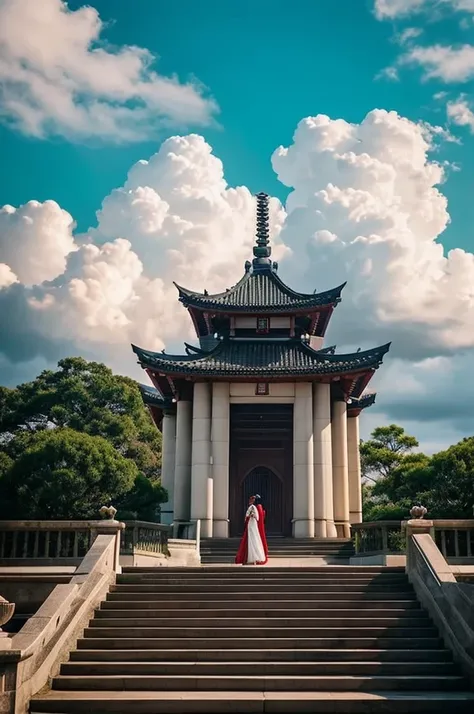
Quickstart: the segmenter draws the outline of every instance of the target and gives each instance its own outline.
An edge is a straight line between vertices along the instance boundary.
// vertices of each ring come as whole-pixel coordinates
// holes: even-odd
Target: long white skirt
[[[258,562],[264,563],[265,559],[265,554],[264,549],[258,528],[258,523],[256,519],[251,517],[248,522],[248,536],[247,559],[247,564],[254,564]]]

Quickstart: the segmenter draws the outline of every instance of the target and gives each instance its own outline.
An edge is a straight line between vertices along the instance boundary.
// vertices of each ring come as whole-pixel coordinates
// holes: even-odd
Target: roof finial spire
[[[257,205],[256,210],[256,244],[253,249],[253,253],[255,257],[253,261],[253,269],[263,269],[271,267],[270,254],[271,256],[271,248],[269,245],[269,196],[261,191],[256,196]]]

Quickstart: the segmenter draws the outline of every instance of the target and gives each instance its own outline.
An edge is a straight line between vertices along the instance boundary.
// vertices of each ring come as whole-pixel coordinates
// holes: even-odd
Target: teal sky
[[[474,42],[474,23],[470,29],[461,29],[458,16],[427,24],[425,16],[392,23],[378,21],[372,13],[373,3],[368,0],[292,0],[239,0],[238,4],[219,0],[169,2],[161,0],[96,0],[93,4],[108,25],[105,34],[111,45],[141,45],[160,57],[157,67],[165,75],[177,74],[182,81],[194,76],[207,87],[219,106],[218,127],[198,128],[224,163],[228,184],[245,184],[253,191],[264,190],[284,199],[288,190],[278,182],[270,164],[270,155],[279,144],[288,145],[298,121],[305,116],[323,113],[359,123],[371,108],[393,109],[410,119],[445,125],[444,107],[432,95],[447,88],[440,81],[421,81],[418,69],[402,69],[400,82],[374,78],[383,68],[393,63],[400,51],[393,34],[410,25],[424,28],[423,42]],[[156,151],[160,140],[124,145],[74,143],[61,139],[37,140],[3,127],[0,131],[3,170],[0,179],[0,204],[19,205],[33,198],[41,201],[52,198],[73,215],[81,231],[95,224],[95,212],[112,188],[121,185],[129,167],[139,158],[147,158]],[[447,195],[452,222],[443,237],[445,248],[472,248],[470,209],[474,185],[474,138],[464,129],[457,130],[464,144],[444,144],[437,158],[457,163],[461,171],[450,171],[443,192]],[[84,3],[71,0],[68,5],[73,11]],[[459,88],[468,92],[472,87],[465,83]],[[172,128],[162,136],[178,133]]]
[[[194,288],[229,285],[247,256],[241,249],[249,235],[248,218],[253,205],[246,192],[225,191],[203,140],[171,140],[153,163],[136,168],[132,190],[111,192],[123,186],[128,170],[140,159],[149,159],[170,136],[200,133],[222,161],[228,185],[264,191],[285,201],[289,189],[278,181],[270,157],[279,146],[291,147],[276,163],[297,191],[298,207],[290,205],[281,236],[289,251],[281,263],[290,284],[304,291],[349,281],[329,339],[345,349],[394,342],[389,359],[370,385],[382,395],[365,420],[365,432],[383,422],[402,421],[430,453],[474,432],[472,362],[474,351],[474,253],[472,219],[474,188],[474,16],[460,0],[167,0],[88,0],[69,0],[0,0],[0,206],[14,205],[0,212],[0,384],[16,385],[74,353],[108,363],[114,370],[143,379],[130,353],[130,341],[150,349],[179,349],[190,327],[171,287],[173,279]],[[449,225],[440,238],[445,252],[462,247],[446,261],[433,243],[446,218],[443,198],[433,188],[433,160],[445,165],[446,180],[439,190],[448,198]],[[328,127],[321,121],[292,140],[300,120],[323,113],[332,119],[328,144],[317,143]],[[70,213],[80,234],[96,226],[96,213],[108,196],[99,227],[83,242],[71,233],[68,218],[48,198]],[[432,128],[433,148],[426,163],[418,128],[404,119]],[[361,125],[349,143],[334,119]],[[117,137],[137,133],[138,141],[117,143]],[[190,170],[177,171],[168,151]],[[167,128],[152,134],[165,115]],[[176,118],[184,113],[190,122],[178,125]],[[147,67],[146,51],[157,60]],[[211,122],[212,102],[220,109]],[[398,112],[397,119],[375,109]],[[146,129],[140,141],[139,120]]]

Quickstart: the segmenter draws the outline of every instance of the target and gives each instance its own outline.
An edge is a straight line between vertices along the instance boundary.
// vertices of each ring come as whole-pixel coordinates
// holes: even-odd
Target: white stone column
[[[294,414],[293,477],[293,531],[294,537],[314,537],[314,501],[313,432],[312,387],[311,383],[296,383],[295,388]]]
[[[314,499],[315,537],[330,538],[338,536],[334,522],[332,447],[331,410],[330,384],[316,383],[313,386],[313,430],[314,452]]]
[[[194,386],[193,409],[192,442],[191,496],[191,520],[201,520],[201,536],[205,538],[212,537],[213,502],[213,486],[211,468],[211,385],[203,382],[196,382]]]
[[[175,462],[176,446],[176,414],[170,410],[164,410],[162,421],[162,454],[161,483],[168,493],[168,501],[161,506],[161,522],[169,526],[174,519]]]
[[[211,437],[212,473],[213,481],[213,536],[227,538],[229,533],[229,439],[230,417],[230,385],[226,382],[215,382],[212,386],[212,414]]]
[[[174,522],[189,522],[190,516],[191,472],[192,423],[192,405],[191,401],[185,400],[178,400],[177,405],[176,428],[175,474],[174,495]]]
[[[333,484],[334,506],[334,514],[337,533],[338,537],[342,537],[346,538],[350,537],[349,506],[348,454],[347,447],[347,409],[345,401],[335,401],[333,405],[332,428]]]
[[[359,416],[352,416],[347,419],[348,458],[349,497],[350,523],[362,523],[362,499],[361,476],[361,470],[359,444],[360,440],[359,431]]]

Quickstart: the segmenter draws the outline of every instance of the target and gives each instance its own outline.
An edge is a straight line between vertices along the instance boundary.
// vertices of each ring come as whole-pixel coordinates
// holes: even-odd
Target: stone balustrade
[[[353,524],[351,528],[355,546],[356,555],[368,555],[406,552],[406,521],[377,521]],[[464,560],[474,559],[474,519],[437,519],[429,522],[433,524],[431,534],[444,558],[449,559],[450,563],[462,562]]]
[[[402,531],[402,523],[399,521],[377,521],[351,525],[352,536],[354,541],[355,551],[356,555],[368,555],[404,552],[405,548],[401,537]]]
[[[58,584],[33,616],[29,618],[20,631],[11,637],[0,639],[0,713],[5,714],[26,714],[31,696],[41,690],[57,672],[73,646],[112,584],[119,569],[120,535],[125,525],[112,520],[98,522],[88,522],[91,544],[68,583]],[[0,527],[0,532],[23,534],[27,532],[34,537],[27,540],[35,544],[36,533],[71,533],[84,531],[84,522],[70,522],[59,525],[55,522],[24,522],[18,523],[8,522],[8,529],[3,521]],[[24,541],[17,534],[16,543],[22,542],[24,549]],[[23,552],[28,557],[30,544]],[[38,548],[38,554],[47,552]],[[61,554],[56,545],[55,553]],[[13,543],[13,539],[7,539],[8,543]],[[16,550],[8,552],[16,555]]]
[[[453,653],[455,660],[460,664],[474,688],[474,586],[458,583],[454,569],[448,563],[432,537],[435,521],[426,521],[418,519],[406,522],[407,550],[407,573],[419,599],[430,615],[438,629],[446,645]],[[456,530],[455,521],[444,521],[440,532]]]
[[[84,556],[97,536],[99,530],[106,521],[0,521],[0,564],[6,562],[19,561],[23,564],[28,560],[42,561],[46,564],[53,559],[57,565],[59,560],[80,561]]]
[[[109,518],[101,521],[0,521],[0,565],[53,565],[78,565],[100,533],[112,523],[117,523]],[[171,527],[165,525],[141,521],[125,521],[121,539],[120,555],[131,555],[135,553],[168,556],[168,539]]]
[[[125,529],[122,533],[121,544],[121,555],[132,555],[136,554],[169,556],[168,545],[168,541],[171,527],[166,525],[142,521],[125,521]]]

